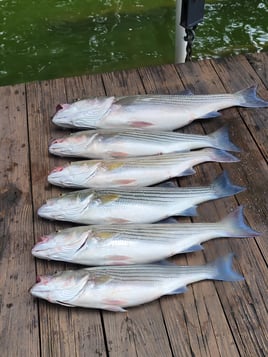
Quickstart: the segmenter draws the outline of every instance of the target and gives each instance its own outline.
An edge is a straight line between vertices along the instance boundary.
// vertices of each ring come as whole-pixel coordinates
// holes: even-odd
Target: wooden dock
[[[234,92],[257,83],[259,95],[268,101],[268,52],[178,65],[167,65],[132,70],[0,87],[0,146],[1,150],[0,167],[0,267],[0,301],[1,307],[0,330],[1,357],[30,356],[56,357],[95,356],[164,356],[259,357],[268,355],[267,309],[268,301],[267,273],[268,251],[268,109],[254,109],[236,108],[223,110],[220,118],[196,121],[183,130],[188,133],[204,134],[212,132],[224,124],[228,125],[232,141],[243,150],[239,155],[241,162],[230,164],[207,163],[198,166],[196,175],[178,180],[181,186],[209,184],[225,168],[235,184],[248,187],[246,191],[235,196],[199,205],[199,215],[194,221],[217,221],[239,205],[244,205],[245,219],[251,227],[264,233],[257,238],[221,239],[204,243],[205,251],[178,256],[173,259],[178,264],[201,264],[231,251],[235,253],[235,269],[245,276],[245,281],[231,283],[206,281],[190,285],[187,293],[164,297],[157,301],[129,309],[127,313],[118,313],[78,308],[68,308],[33,298],[28,291],[35,282],[37,274],[45,274],[65,269],[71,265],[34,259],[30,250],[41,235],[69,225],[40,219],[35,212],[49,198],[58,194],[60,189],[50,186],[46,180],[48,172],[55,166],[67,161],[48,154],[48,143],[51,139],[62,135],[62,131],[53,125],[50,119],[58,103],[71,102],[77,98],[104,95],[124,95],[146,93],[177,93],[186,88],[197,94]]]

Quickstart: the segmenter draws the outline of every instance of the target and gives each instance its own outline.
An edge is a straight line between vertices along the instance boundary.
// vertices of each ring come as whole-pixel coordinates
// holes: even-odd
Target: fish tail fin
[[[226,171],[224,171],[221,175],[216,178],[212,184],[211,187],[215,194],[215,198],[219,198],[226,197],[233,195],[234,195],[245,190],[246,188],[240,186],[234,185],[231,182]]]
[[[234,255],[235,254],[231,253],[217,259],[213,262],[208,265],[209,268],[212,269],[212,279],[226,281],[239,281],[244,280],[243,276],[233,270],[232,267],[233,257]]]
[[[268,101],[266,101],[257,96],[256,89],[257,91],[257,86],[251,86],[251,87],[244,89],[235,93],[235,95],[238,99],[239,103],[238,105],[243,107],[258,108],[264,107],[268,107]]]
[[[223,150],[212,148],[206,148],[201,151],[205,154],[207,154],[210,161],[221,162],[236,162],[240,161],[240,159],[227,152]]]
[[[211,143],[213,146],[223,150],[238,152],[240,152],[240,150],[236,145],[231,142],[229,137],[228,128],[225,126],[223,126],[223,127],[212,133],[208,135],[208,139],[209,138]]]
[[[226,228],[226,233],[228,236],[235,237],[251,237],[258,236],[262,233],[256,231],[247,225],[244,221],[243,210],[243,206],[239,206],[219,223],[223,224]]]

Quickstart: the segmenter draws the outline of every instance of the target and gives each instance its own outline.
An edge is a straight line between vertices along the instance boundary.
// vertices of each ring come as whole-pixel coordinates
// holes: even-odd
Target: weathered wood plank
[[[265,349],[265,340],[267,340],[267,332],[263,328],[267,314],[267,299],[263,299],[267,292],[267,286],[265,282],[266,266],[263,256],[266,250],[266,243],[262,241],[263,237],[258,238],[258,243],[264,249],[261,253],[254,239],[242,240],[224,240],[220,242],[210,242],[206,244],[206,256],[211,259],[216,255],[232,250],[238,255],[237,264],[245,277],[246,282],[231,284],[216,283],[217,290],[229,324],[241,355],[246,356],[262,356]],[[263,177],[267,177],[267,168],[263,163],[263,158],[244,123],[245,110],[239,110],[239,114],[237,109],[229,109],[224,111],[223,119],[228,121],[235,143],[244,150],[241,156],[241,162],[234,165],[228,165],[228,170],[233,182],[247,187],[247,191],[239,194],[236,198],[240,204],[246,205],[245,215],[249,223],[256,229],[266,229],[267,215],[260,216],[266,211],[265,197],[259,197],[260,192],[263,192]],[[218,60],[211,66],[211,61],[203,61],[185,66],[178,67],[179,73],[186,87],[192,86],[197,92],[208,93],[224,92],[223,85],[227,82],[223,74],[227,69],[223,70],[223,62],[221,62],[220,80],[213,69],[214,67],[219,75]],[[210,220],[216,220],[218,215],[224,216],[226,212],[232,210],[237,203],[233,198],[217,200],[213,205],[204,204],[199,208],[200,216]],[[239,65],[235,72],[237,77],[233,75],[232,87],[233,91],[241,89]],[[201,121],[205,130],[211,132],[217,128],[217,119],[208,121]],[[248,311],[249,295],[254,302],[254,308]],[[251,74],[244,86],[252,85],[254,80]],[[204,171],[207,178],[212,179],[211,170]],[[256,276],[260,277],[262,283],[257,282]],[[248,157],[248,152],[252,152],[252,159]],[[201,179],[200,174],[192,179]],[[200,78],[206,78],[203,83]],[[226,169],[227,165],[220,165]],[[259,196],[257,202],[255,194]],[[240,71],[244,71],[243,66]],[[259,111],[254,114],[259,115]]]
[[[261,81],[263,82],[267,89],[268,87],[268,53],[266,52],[263,52],[259,53],[247,54],[246,57],[253,68],[260,78]]]
[[[1,136],[0,143],[1,158],[0,163],[0,243],[0,309],[1,313],[0,326],[0,334],[1,356],[24,356],[28,355],[39,356],[39,337],[37,305],[33,301],[28,291],[35,276],[35,265],[30,253],[34,239],[33,234],[30,177],[29,155],[25,93],[25,85],[16,85],[14,86],[0,87],[0,106],[1,110],[0,131]]]
[[[47,82],[37,82],[27,85],[27,100],[29,120],[29,132],[31,152],[32,178],[33,201],[35,213],[34,220],[36,239],[40,236],[60,228],[71,226],[67,223],[54,223],[38,218],[36,211],[48,198],[59,195],[60,189],[47,184],[47,174],[54,166],[64,163],[64,160],[48,154],[48,142],[53,137],[62,135],[62,131],[57,128],[51,123],[50,118],[54,111],[58,103],[66,102],[65,86],[63,80],[56,80]],[[93,355],[105,356],[106,352],[101,320],[99,312],[82,309],[76,309],[66,308],[50,304],[44,301],[39,301],[41,340],[41,347],[42,355],[47,356],[82,356]],[[49,262],[37,260],[37,264],[38,274],[47,274],[59,270],[66,269],[67,265],[57,262]],[[69,265],[68,268],[75,268],[77,267]]]

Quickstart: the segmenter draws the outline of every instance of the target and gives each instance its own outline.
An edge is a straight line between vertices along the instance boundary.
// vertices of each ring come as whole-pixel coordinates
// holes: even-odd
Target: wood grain
[[[8,87],[0,87],[0,106],[1,110],[0,129],[1,136],[0,145],[1,158],[0,163],[0,278],[0,305],[1,309],[0,328],[0,336],[1,356],[7,356],[39,355],[39,336],[37,304],[32,299],[28,290],[35,280],[36,271],[34,261],[30,253],[34,240],[32,220],[32,201],[30,179],[29,150],[28,141],[25,89],[25,85],[17,85]]]

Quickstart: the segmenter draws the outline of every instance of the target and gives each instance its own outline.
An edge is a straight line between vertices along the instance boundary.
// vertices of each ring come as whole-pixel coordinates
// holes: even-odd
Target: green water
[[[0,85],[62,77],[131,68],[142,66],[174,62],[175,22],[175,0],[35,0],[0,0]],[[242,0],[236,3],[232,0],[210,1],[206,0],[205,21],[197,29],[192,58],[197,59],[225,56],[231,54],[268,50],[268,5],[266,1]]]

